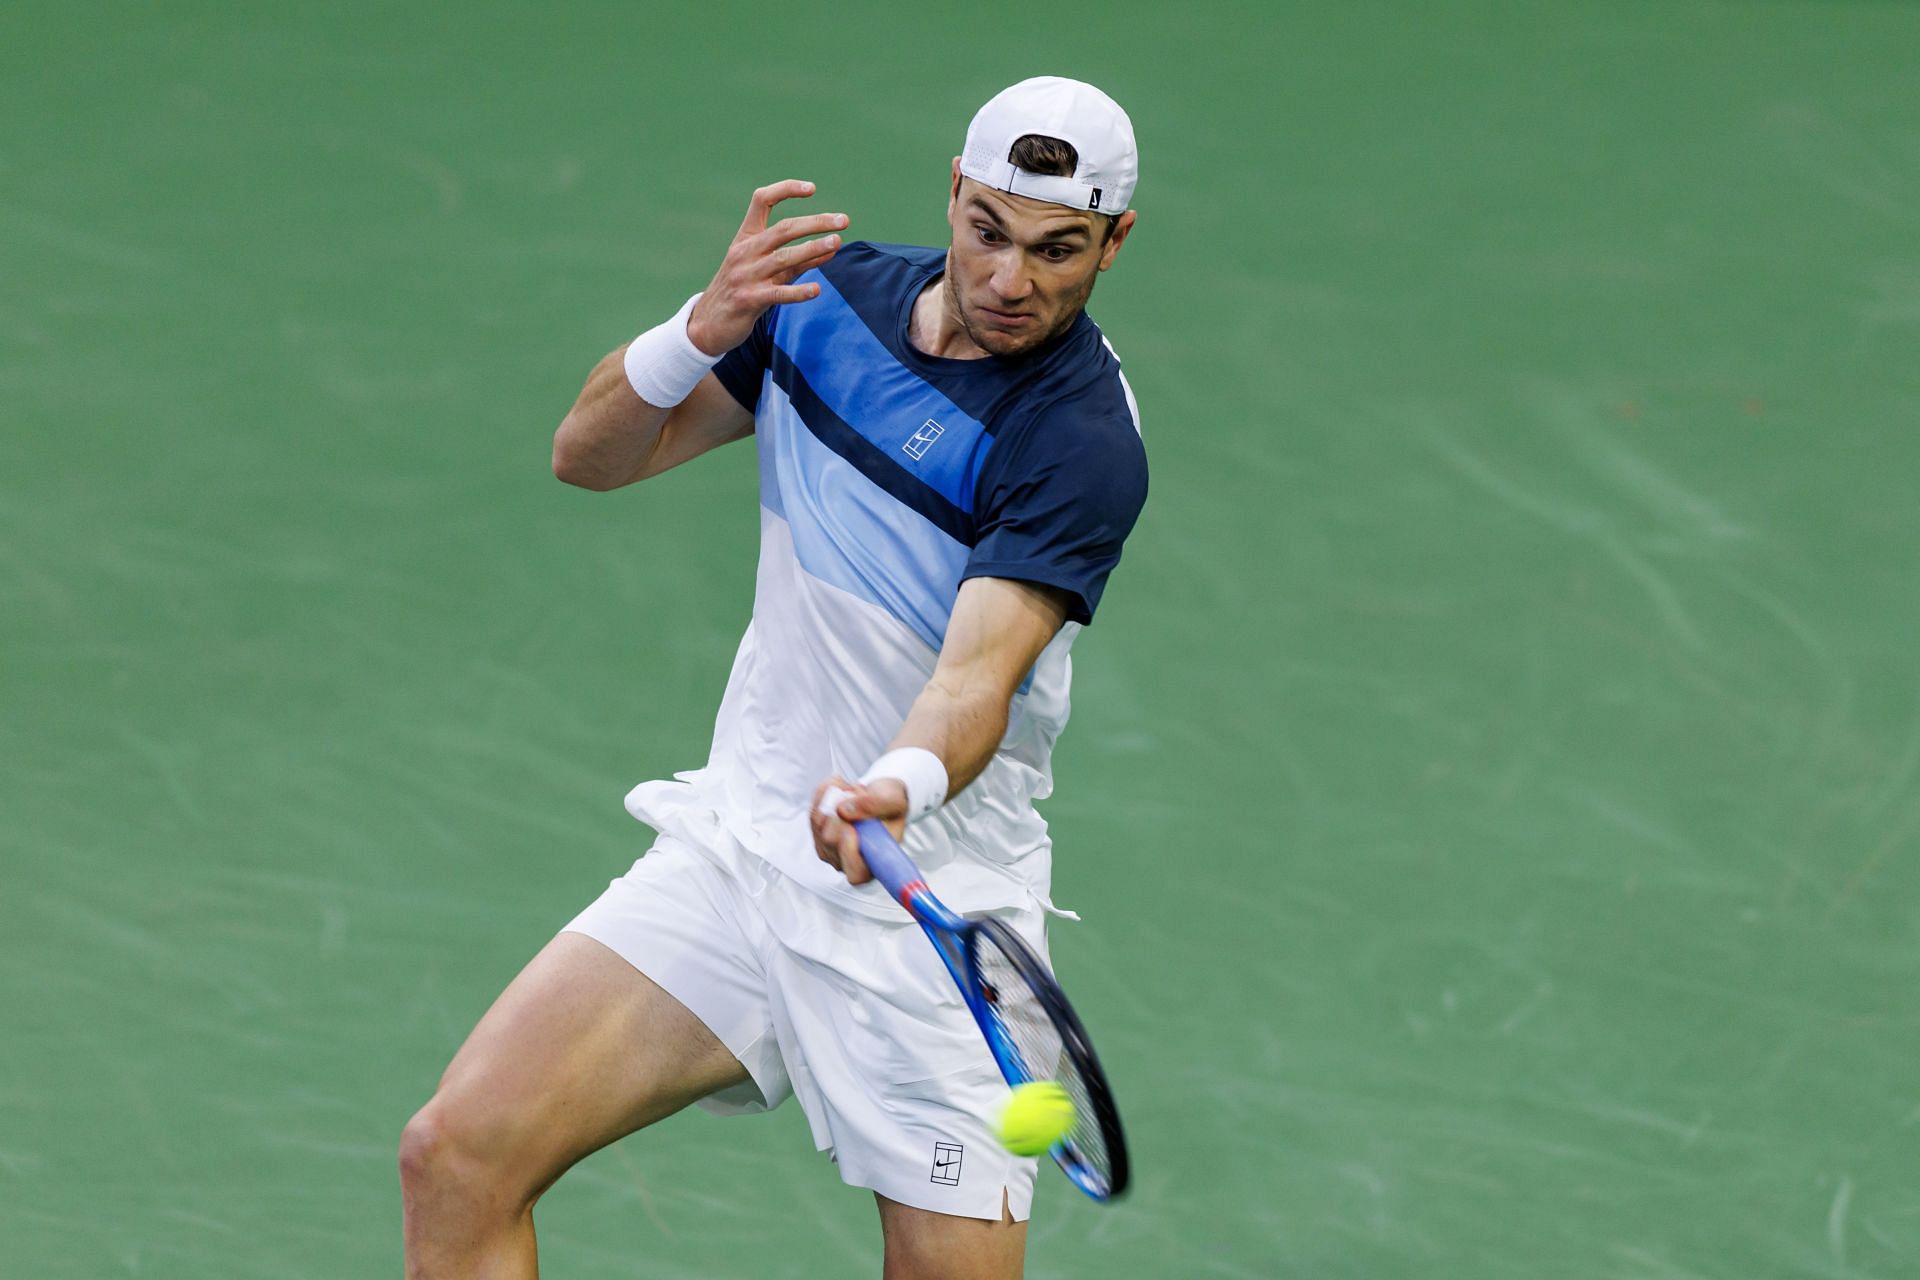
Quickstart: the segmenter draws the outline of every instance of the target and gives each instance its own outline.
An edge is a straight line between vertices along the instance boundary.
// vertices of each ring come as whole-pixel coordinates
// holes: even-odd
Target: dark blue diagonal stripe
[[[977,542],[972,520],[963,510],[899,465],[852,427],[820,399],[787,354],[777,344],[771,350],[770,373],[774,381],[785,392],[809,432],[881,488],[961,544],[970,547]]]
[[[806,304],[781,309],[774,337],[821,399],[841,418],[905,470],[964,511],[972,511],[976,479],[994,441],[983,422],[964,412],[944,391],[911,369],[818,269],[802,279],[817,282],[821,294]],[[933,428],[929,438],[916,438],[925,427]]]

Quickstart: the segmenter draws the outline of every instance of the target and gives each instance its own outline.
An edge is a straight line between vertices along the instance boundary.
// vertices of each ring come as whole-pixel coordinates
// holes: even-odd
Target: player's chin
[[[1013,331],[1002,329],[986,328],[975,335],[975,342],[990,354],[997,357],[1009,357],[1021,355],[1039,346],[1044,340],[1045,335],[1039,332]]]

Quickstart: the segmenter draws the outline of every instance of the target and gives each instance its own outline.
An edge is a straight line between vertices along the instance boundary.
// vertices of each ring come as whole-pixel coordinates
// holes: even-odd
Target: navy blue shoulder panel
[[[905,360],[904,335],[900,325],[906,306],[924,285],[944,269],[945,251],[917,246],[882,244],[860,241],[847,244],[821,269],[821,274],[839,290],[866,325],[898,359]]]
[[[1038,405],[1034,412],[1002,427],[978,479],[975,516],[977,539],[962,578],[1001,577],[1048,585],[1068,597],[1068,621],[1090,623],[1108,578],[1148,496],[1148,473],[1145,451],[1118,365],[1095,331],[1093,336],[1104,361],[1085,361],[1084,376],[1069,380],[1063,393]]]

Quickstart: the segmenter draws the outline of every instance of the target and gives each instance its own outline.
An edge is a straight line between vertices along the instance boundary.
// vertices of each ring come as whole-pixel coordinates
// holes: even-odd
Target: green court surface
[[[1046,71],[1094,79],[1130,108],[1142,143],[1139,229],[1092,302],[1139,395],[1154,473],[1151,504],[1078,656],[1075,720],[1058,754],[1056,897],[1086,919],[1054,930],[1056,960],[1109,1062],[1137,1150],[1135,1194],[1101,1209],[1043,1171],[1030,1276],[1669,1280],[1920,1275],[1920,75],[1920,5],[1884,2],[1065,4],[927,12],[877,5],[73,5],[10,5],[0,54],[0,1274],[23,1277],[348,1277],[399,1273],[398,1133],[463,1035],[522,961],[647,844],[618,801],[630,783],[699,762],[750,595],[757,523],[751,445],[615,496],[566,489],[548,471],[549,434],[593,360],[704,285],[755,184],[809,176],[862,238],[930,243],[943,236],[944,173],[973,108],[1008,81]],[[791,1108],[755,1122],[685,1114],[587,1161],[539,1209],[549,1276],[877,1276],[871,1199],[842,1187]]]

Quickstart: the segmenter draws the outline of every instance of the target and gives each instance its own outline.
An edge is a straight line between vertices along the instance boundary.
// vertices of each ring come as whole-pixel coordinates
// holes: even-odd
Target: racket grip
[[[885,826],[877,819],[861,819],[854,824],[863,859],[870,870],[892,897],[911,909],[906,897],[909,887],[924,883],[921,873]]]

